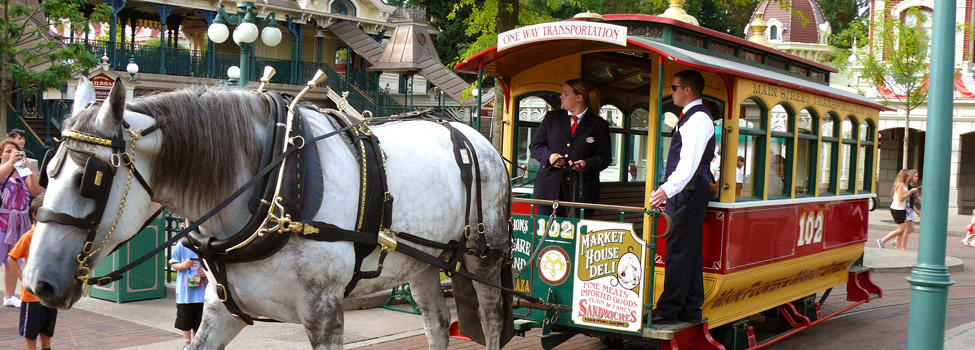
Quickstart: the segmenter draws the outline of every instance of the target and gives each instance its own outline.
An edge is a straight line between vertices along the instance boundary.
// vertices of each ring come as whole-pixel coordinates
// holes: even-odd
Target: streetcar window
[[[820,145],[819,164],[820,173],[819,174],[819,195],[828,195],[835,194],[836,184],[836,172],[833,170],[836,169],[835,156],[838,152],[839,142],[838,134],[836,129],[838,125],[836,115],[829,113],[823,117],[820,129],[822,141]]]
[[[860,156],[858,157],[857,186],[858,192],[872,192],[873,168],[874,170],[873,162],[875,155],[873,144],[873,139],[874,129],[870,120],[865,120],[860,126]]]
[[[736,198],[745,199],[762,199],[765,179],[765,163],[766,141],[765,137],[766,133],[764,129],[766,121],[767,110],[762,102],[756,99],[748,99],[741,103],[739,114],[739,131],[737,156],[739,167],[736,171]]]
[[[812,194],[815,184],[815,178],[817,143],[816,131],[817,131],[815,112],[810,109],[803,109],[798,114],[796,120],[797,144],[795,158],[795,189],[797,197]]]
[[[629,135],[629,140],[627,154],[627,171],[626,180],[629,182],[645,182],[647,175],[646,163],[648,155],[648,139],[647,137],[648,125],[650,118],[648,104],[642,104],[634,107],[630,115],[629,122],[629,129],[635,131],[642,131],[642,133],[636,132]]]
[[[855,123],[851,115],[842,121],[841,126],[841,145],[839,162],[839,191],[842,193],[852,193],[855,189],[855,165],[857,156],[856,153],[856,145],[857,141],[854,137],[857,135]]]
[[[624,112],[618,107],[612,104],[604,104],[599,111],[600,117],[607,121],[610,127],[610,134],[612,158],[612,162],[606,169],[599,173],[600,182],[619,182],[624,180],[621,177],[620,160],[622,157],[622,143],[623,136],[618,129],[623,127]]]
[[[516,186],[530,183],[534,178],[536,173],[540,168],[540,163],[531,157],[529,145],[539,124],[547,113],[560,107],[557,93],[545,91],[527,94],[520,97],[516,100],[518,119],[515,137],[514,161],[518,166],[527,165],[528,169],[527,173],[512,184]],[[515,169],[512,175],[516,177],[523,175],[523,170]]]
[[[779,104],[772,108],[769,116],[770,120],[769,124],[771,129],[769,169],[767,172],[766,187],[768,198],[791,196],[791,184],[793,137],[794,122],[792,120],[793,113],[787,105]]]

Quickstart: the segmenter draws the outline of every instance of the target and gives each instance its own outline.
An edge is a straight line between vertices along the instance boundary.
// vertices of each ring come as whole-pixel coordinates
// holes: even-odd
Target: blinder
[[[80,196],[94,200],[102,206],[109,195],[116,168],[110,164],[96,157],[92,156],[87,159],[81,182],[80,192]]]

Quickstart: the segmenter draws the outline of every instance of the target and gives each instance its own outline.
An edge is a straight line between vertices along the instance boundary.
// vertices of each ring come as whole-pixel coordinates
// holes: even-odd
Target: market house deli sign
[[[95,91],[95,95],[96,101],[100,102],[105,100],[109,95],[115,83],[115,79],[114,79],[103,73],[91,77],[90,79],[89,79]]]
[[[579,232],[576,242],[576,264],[573,288],[572,320],[575,324],[621,331],[636,332],[640,330],[642,318],[644,291],[642,287],[643,272],[646,255],[645,242],[637,237],[633,231],[632,224],[582,220],[579,224]]]
[[[499,34],[497,48],[498,52],[518,46],[530,43],[544,41],[570,39],[588,40],[605,42],[622,46],[626,46],[627,28],[622,26],[595,22],[571,21],[563,21],[532,25],[507,31]]]

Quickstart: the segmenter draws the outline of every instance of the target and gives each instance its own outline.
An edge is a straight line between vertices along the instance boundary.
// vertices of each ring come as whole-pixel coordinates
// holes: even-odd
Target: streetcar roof
[[[458,63],[453,69],[461,72],[476,73],[480,67],[485,75],[510,77],[537,65],[567,55],[579,52],[606,51],[639,51],[648,50],[669,59],[697,70],[750,79],[774,85],[787,87],[821,96],[833,98],[882,110],[894,110],[866,97],[847,91],[830,87],[824,83],[805,79],[799,77],[669,45],[647,37],[631,35],[627,37],[625,47],[605,42],[577,39],[549,40],[529,43],[499,52],[494,46]],[[606,19],[616,19],[610,22],[640,21],[663,23],[694,30],[706,35],[718,37],[725,40],[733,40],[753,46],[758,45],[736,37],[662,17],[639,15],[605,15]],[[781,52],[774,54],[794,57],[818,68],[826,67],[829,71],[836,72],[833,68],[806,60]]]

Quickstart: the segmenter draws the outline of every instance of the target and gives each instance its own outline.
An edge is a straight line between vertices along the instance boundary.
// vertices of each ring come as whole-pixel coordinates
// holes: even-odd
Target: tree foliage
[[[108,21],[111,9],[107,5],[101,4],[92,6],[85,0],[45,0],[39,4],[37,0],[0,0],[0,68],[0,100],[6,104],[18,91],[55,88],[64,85],[65,81],[79,74],[85,74],[99,62],[98,57],[90,52],[80,43],[66,44],[48,31],[48,25],[60,25],[60,19],[65,19],[73,24],[75,28],[88,28],[88,23]],[[7,106],[1,106],[0,121],[5,132]],[[30,68],[50,64],[42,70]],[[84,15],[90,11],[90,15]]]
[[[861,33],[862,29],[867,28],[869,20],[869,0],[820,0],[819,4],[825,17],[826,21],[830,23],[833,34],[830,39],[830,44],[837,47],[847,49],[852,46],[852,38],[863,36],[867,33]]]
[[[859,72],[859,76],[873,86],[897,87],[903,94],[888,96],[878,92],[877,96],[884,105],[895,105],[905,111],[905,129],[908,127],[911,111],[927,103],[928,93],[927,83],[931,40],[930,33],[922,28],[921,23],[929,23],[930,19],[925,12],[917,8],[908,9],[902,14],[905,19],[889,12],[891,0],[887,0],[884,11],[872,13],[872,25],[855,21],[843,34],[843,38],[848,38],[856,45],[850,50],[842,50],[832,59],[832,63],[841,69],[850,68],[851,74]],[[907,156],[907,134],[905,130],[904,164],[906,168]]]

